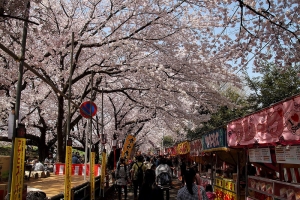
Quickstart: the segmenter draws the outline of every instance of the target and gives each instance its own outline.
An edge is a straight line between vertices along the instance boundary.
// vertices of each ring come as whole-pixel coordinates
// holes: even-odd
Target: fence
[[[71,199],[74,200],[86,200],[90,199],[90,183],[88,182],[82,184],[72,188],[71,191]],[[95,196],[98,196],[100,189],[100,176],[96,176],[98,177],[95,177]],[[64,198],[64,194],[59,194],[54,196],[48,199],[52,200],[63,200]]]

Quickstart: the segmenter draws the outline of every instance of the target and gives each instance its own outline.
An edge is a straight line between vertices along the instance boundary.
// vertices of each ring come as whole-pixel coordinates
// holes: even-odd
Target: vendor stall
[[[247,154],[247,163],[245,169],[245,176],[247,181],[246,194],[248,199],[263,200],[267,199],[296,200],[300,200],[300,169],[300,140],[300,97],[296,96],[284,101],[245,117],[236,120],[229,123],[227,127],[227,136],[228,146],[235,148],[246,149]]]
[[[181,164],[182,160],[185,160],[187,168],[188,166],[189,168],[189,164],[191,161],[189,153],[190,153],[190,143],[188,141],[184,141],[184,142],[179,143],[175,145],[174,146],[177,157],[179,161],[179,164]],[[178,170],[178,176],[181,181],[182,176],[181,173],[181,172],[182,171]]]
[[[226,128],[218,128],[202,136],[203,145],[202,156],[201,178],[204,186],[207,184],[212,184],[218,199],[235,200],[244,198],[243,192],[240,191],[243,190],[243,183],[240,183],[238,174],[239,174],[241,166],[240,163],[243,163],[243,158],[242,154],[240,150],[230,149],[227,147],[226,134]]]

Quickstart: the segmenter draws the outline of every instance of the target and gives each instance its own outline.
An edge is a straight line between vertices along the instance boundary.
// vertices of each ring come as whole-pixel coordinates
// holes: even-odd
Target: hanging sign
[[[69,200],[71,199],[71,185],[72,167],[72,140],[69,138],[67,142],[66,150],[65,167],[65,182],[64,195],[64,199]]]
[[[190,144],[190,155],[193,156],[200,156],[200,152],[203,150],[202,139],[196,139],[198,140],[191,141]]]
[[[281,163],[296,164],[300,164],[300,146],[290,146],[287,150],[286,146],[281,146],[283,147],[276,147],[275,149],[276,159],[277,163]]]
[[[189,142],[185,141],[186,142],[179,143],[177,147],[177,153],[181,155],[186,154],[190,152],[190,146]]]
[[[136,140],[136,138],[132,135],[128,135],[126,138],[124,145],[122,150],[121,157],[125,158],[125,161],[131,154],[131,152],[134,146],[134,144]]]
[[[250,162],[254,162],[267,163],[272,163],[271,157],[270,150],[269,148],[258,148],[254,149],[249,149],[249,158]]]
[[[16,136],[15,140],[14,151],[14,162],[12,174],[13,174],[12,178],[11,191],[10,199],[13,200],[21,200],[22,198],[23,187],[24,173],[25,153],[26,139],[24,138],[17,138]]]
[[[168,154],[172,156],[175,156],[176,154],[176,147],[168,147],[170,148],[166,148],[167,155]]]
[[[106,152],[104,151],[102,152],[102,156],[101,171],[101,175],[100,180],[101,178],[100,183],[100,188],[104,190],[105,182],[105,177],[106,173],[105,175],[106,165]]]
[[[253,114],[237,120],[230,122],[227,126],[227,141],[229,146],[247,145],[273,143],[278,143],[285,144],[291,141],[290,143],[297,142],[300,140],[300,96],[275,105],[271,107],[257,112]]]
[[[10,191],[11,191],[10,200],[21,200],[22,198],[23,187],[24,173],[25,153],[26,139],[26,129],[24,124],[18,124],[17,133],[16,137],[15,138],[15,143],[13,151],[14,151],[14,157],[12,169],[12,181]]]
[[[202,137],[203,141],[203,150],[206,150],[216,148],[225,147],[227,146],[226,137],[226,129],[222,128],[218,128],[220,129],[215,129],[215,130],[203,135]]]
[[[90,194],[91,192],[90,196],[90,200],[95,200],[95,175],[94,170],[95,172],[94,168],[95,164],[95,150],[93,146],[91,150],[90,161]]]
[[[85,101],[87,102],[83,102],[80,106],[80,114],[85,118],[90,118],[96,115],[97,111],[97,107],[96,104],[90,101]]]

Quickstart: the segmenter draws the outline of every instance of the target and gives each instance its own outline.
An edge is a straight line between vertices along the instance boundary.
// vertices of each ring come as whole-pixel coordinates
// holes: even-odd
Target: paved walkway
[[[177,199],[177,195],[178,191],[181,187],[181,182],[176,178],[177,179],[173,179],[172,182],[173,187],[174,188],[170,189],[170,196],[169,200],[175,200]],[[105,200],[118,200],[118,194],[116,190],[115,191],[113,194],[109,194],[105,195]],[[129,185],[128,190],[128,196],[127,200],[134,200],[133,187],[134,186],[130,187]],[[124,199],[124,195],[123,194],[122,199]],[[166,199],[166,197],[163,198]],[[165,196],[165,193],[164,194]]]

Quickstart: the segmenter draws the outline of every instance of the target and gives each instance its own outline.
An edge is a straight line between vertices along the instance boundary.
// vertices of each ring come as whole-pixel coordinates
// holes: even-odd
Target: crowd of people
[[[178,178],[178,171],[180,168],[182,180],[182,188],[178,191],[177,200],[194,200],[198,199],[209,200],[213,200],[217,197],[213,192],[211,185],[207,185],[206,188],[200,186],[200,177],[196,165],[192,165],[190,162],[186,162],[175,157],[165,156],[149,156],[143,155],[138,151],[132,161],[128,161],[126,165],[125,159],[121,157],[117,164],[115,172],[115,183],[118,193],[119,200],[122,200],[122,187],[124,190],[124,194],[125,200],[127,199],[127,185],[133,185],[134,199],[143,200],[162,200],[164,199],[169,200],[169,189],[172,189],[172,178]],[[166,193],[166,198],[164,198],[164,193]]]

